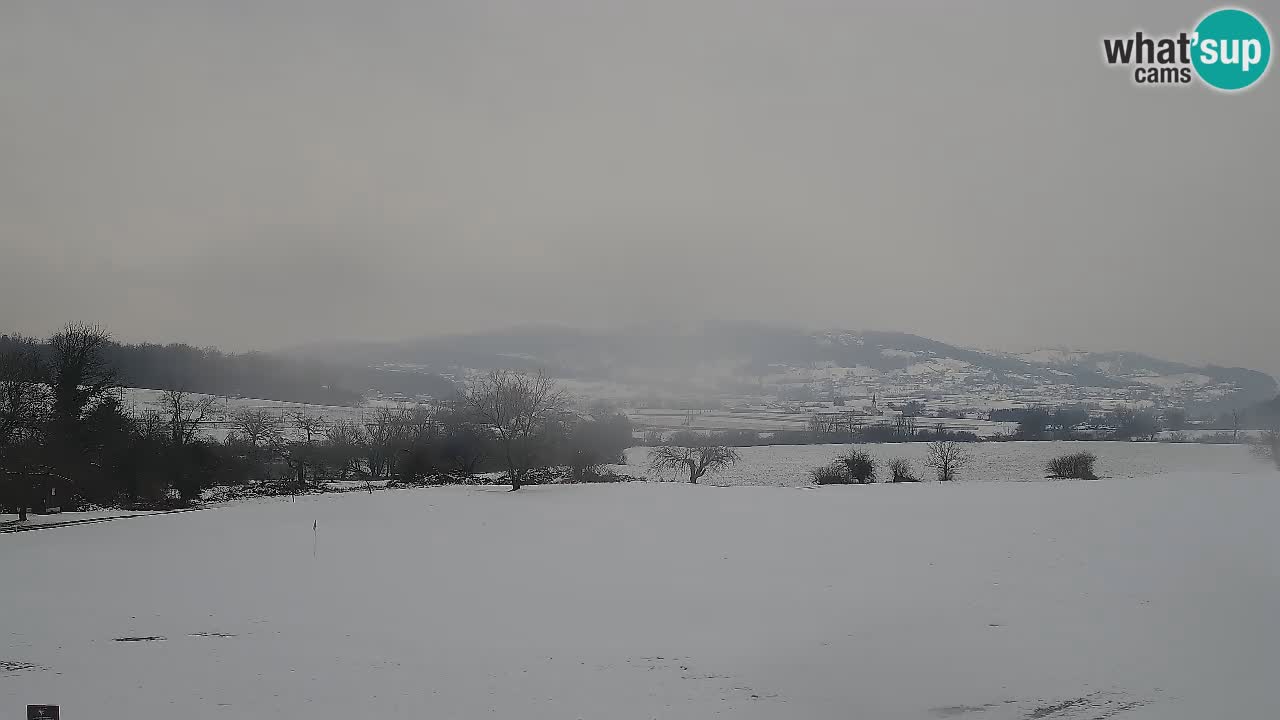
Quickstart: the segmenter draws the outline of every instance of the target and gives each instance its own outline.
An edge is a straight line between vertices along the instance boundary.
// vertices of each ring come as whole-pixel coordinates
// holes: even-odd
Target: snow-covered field
[[[1,717],[19,717],[25,703],[59,703],[66,718],[710,718],[829,718],[1005,720],[1276,718],[1280,703],[1273,684],[1280,671],[1280,523],[1280,473],[1258,467],[1254,474],[1195,472],[1093,482],[973,483],[810,488],[695,486],[665,483],[534,487],[512,494],[497,488],[448,487],[243,503],[202,511],[0,536]]]
[[[1095,472],[1105,478],[1131,478],[1176,471],[1200,471],[1210,473],[1254,473],[1268,466],[1249,453],[1244,445],[1091,441],[1078,442],[1000,442],[967,444],[963,446],[973,459],[959,473],[960,479],[967,481],[1027,481],[1044,480],[1044,467],[1051,458],[1072,452],[1089,451],[1098,458]],[[810,470],[833,460],[851,445],[822,445],[768,446],[737,448],[741,459],[735,465],[705,478],[703,483],[720,485],[770,485],[799,486],[811,483]],[[930,471],[924,465],[927,443],[892,443],[857,445],[879,460],[882,473],[889,460],[903,458],[911,461],[918,476],[928,479]],[[636,446],[627,451],[627,464],[613,467],[618,472],[660,478],[647,472],[649,448]]]
[[[815,414],[838,415],[841,408],[826,407],[796,411],[761,409],[724,411],[711,410],[692,413],[675,409],[642,409],[629,411],[627,415],[638,430],[646,429],[707,431],[748,430],[767,432],[783,430],[804,431],[810,427],[810,420]],[[1017,422],[998,422],[969,418],[917,418],[917,427],[931,430],[940,424],[949,430],[969,431],[987,437],[999,434],[1010,434],[1016,430]],[[864,426],[893,426],[895,416],[861,417]]]

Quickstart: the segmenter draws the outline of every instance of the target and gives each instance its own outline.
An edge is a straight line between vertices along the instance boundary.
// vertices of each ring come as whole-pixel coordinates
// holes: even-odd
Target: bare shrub
[[[889,482],[897,483],[908,482],[919,482],[920,480],[915,474],[911,464],[908,460],[901,458],[893,459],[889,464],[889,468],[891,475]]]
[[[1053,458],[1046,466],[1046,472],[1049,477],[1061,479],[1074,479],[1095,480],[1094,465],[1097,459],[1095,455],[1089,452],[1077,452]]]
[[[872,456],[862,450],[852,449],[839,457],[838,461],[844,465],[850,482],[858,484],[871,483],[875,481],[876,462]]]
[[[821,485],[836,484],[846,484],[850,482],[845,465],[839,461],[833,461],[825,465],[811,470],[811,475],[815,484]]]

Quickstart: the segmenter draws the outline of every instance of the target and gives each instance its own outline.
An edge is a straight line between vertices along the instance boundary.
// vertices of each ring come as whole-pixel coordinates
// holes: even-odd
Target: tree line
[[[157,389],[177,387],[200,393],[327,405],[357,405],[368,390],[390,395],[447,397],[456,393],[455,385],[435,374],[347,366],[260,352],[225,353],[213,348],[199,348],[185,344],[124,344],[113,341],[108,336],[95,351],[113,368],[116,379],[122,386]],[[0,335],[0,354],[18,353],[35,355],[44,364],[52,363],[58,350],[53,343],[54,339],[36,340],[16,335]]]
[[[1114,439],[1118,440],[1153,439],[1164,430],[1179,433],[1191,428],[1196,424],[1185,409],[1176,407],[1159,410],[1120,405],[1107,411],[1094,410],[1078,405],[1057,407],[1038,407],[991,410],[990,420],[1018,423],[1012,439]],[[1273,430],[1280,426],[1280,397],[1245,408],[1227,411],[1216,416],[1199,415],[1199,423],[1210,423],[1227,430],[1221,438],[1234,442],[1239,442],[1241,433],[1247,430]],[[1087,424],[1093,426],[1085,430],[1081,428]]]
[[[854,411],[845,411],[833,413],[816,413],[810,416],[805,440],[807,444],[928,442],[934,441],[977,442],[981,438],[972,431],[949,428],[941,420],[930,425],[914,408],[889,417],[885,423],[877,419],[868,422],[866,417]],[[913,403],[922,406],[918,401],[912,401],[909,406]]]
[[[582,482],[604,479],[601,466],[622,461],[625,448],[632,444],[631,424],[624,414],[603,403],[578,411],[545,375],[497,370],[474,380],[460,393],[430,403],[379,408],[367,422],[331,421],[299,412],[286,416],[264,409],[244,409],[230,414],[228,436],[221,442],[202,435],[199,428],[218,412],[215,398],[180,386],[164,389],[155,405],[139,414],[128,414],[113,390],[121,385],[122,372],[112,361],[115,345],[101,327],[72,323],[46,341],[10,339],[0,351],[0,505],[24,518],[28,508],[103,506],[154,507],[189,504],[210,486],[258,484],[284,492],[304,492],[330,480],[376,480],[400,483],[452,483],[490,470],[503,472],[514,489],[546,478],[535,471],[565,467],[566,480]]]

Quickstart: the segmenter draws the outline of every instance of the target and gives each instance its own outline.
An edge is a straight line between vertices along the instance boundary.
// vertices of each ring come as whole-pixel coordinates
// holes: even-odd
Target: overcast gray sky
[[[543,321],[588,327],[679,318],[759,319],[810,326],[905,330],[961,344],[1018,349],[1047,344],[1144,351],[1176,359],[1244,365],[1280,374],[1280,168],[1280,79],[1274,70],[1255,89],[1230,97],[1199,86],[1138,88],[1127,71],[1102,64],[1101,37],[1188,29],[1213,5],[1193,3],[875,3],[724,0],[439,2],[7,0],[0,10],[0,328],[44,335],[71,318],[102,322],[123,339],[180,340],[243,349],[334,338],[398,338]],[[1280,2],[1251,5],[1276,31]]]

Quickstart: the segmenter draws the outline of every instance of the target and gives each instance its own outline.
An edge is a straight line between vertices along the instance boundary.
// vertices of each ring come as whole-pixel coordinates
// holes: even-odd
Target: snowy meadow
[[[0,535],[0,602],[4,619],[0,673],[0,717],[16,717],[26,703],[59,703],[65,718],[654,718],[832,718],[1006,720],[1154,720],[1273,716],[1278,705],[1272,687],[1280,662],[1280,578],[1279,473],[1258,464],[1077,482],[972,482],[830,487],[720,487],[667,483],[529,487],[517,494],[495,487],[444,487],[241,502],[194,512]],[[775,463],[805,465],[835,448],[790,448]],[[735,471],[750,470],[754,447]]]

